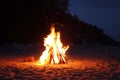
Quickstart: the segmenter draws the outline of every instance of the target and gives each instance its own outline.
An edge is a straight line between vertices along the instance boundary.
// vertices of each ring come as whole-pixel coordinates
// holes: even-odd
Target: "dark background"
[[[1,21],[0,38],[1,36],[0,42],[1,44],[8,43],[34,43],[38,42],[39,43],[43,43],[43,39],[50,31],[50,25],[53,24],[56,26],[56,31],[61,31],[61,38],[63,42],[63,43],[67,44],[78,43],[85,44],[83,43],[98,44],[117,44],[117,42],[110,36],[105,33],[103,29],[94,24],[88,23],[76,15],[73,15],[69,9],[70,4],[69,0],[37,0],[33,1],[29,0],[17,0],[13,1],[1,1]],[[80,9],[75,9],[78,10]],[[93,20],[92,18],[91,20]],[[105,23],[107,23],[106,21]]]
[[[89,23],[94,24],[103,29],[105,33],[113,37],[115,40],[120,41],[120,34],[119,36],[120,32],[120,7],[119,3],[120,5],[120,0],[70,0],[70,8],[69,6],[70,11],[72,14],[76,14],[79,18]]]

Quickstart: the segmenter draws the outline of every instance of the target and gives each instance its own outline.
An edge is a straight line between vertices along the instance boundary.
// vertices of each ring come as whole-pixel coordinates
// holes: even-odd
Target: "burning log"
[[[51,27],[51,33],[49,35],[48,34],[46,38],[44,38],[44,43],[45,49],[40,57],[39,63],[40,62],[42,64],[55,64],[66,63],[66,58],[65,57],[66,55],[65,54],[69,47],[69,45],[67,46],[63,46],[63,45],[60,39],[60,32],[55,32],[55,27],[53,24]]]

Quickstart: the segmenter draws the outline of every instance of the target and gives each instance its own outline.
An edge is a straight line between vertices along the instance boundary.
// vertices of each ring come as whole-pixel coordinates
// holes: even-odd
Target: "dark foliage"
[[[45,35],[49,33],[50,26],[53,22],[56,26],[56,29],[61,31],[62,35],[61,39],[62,39],[63,42],[67,44],[72,43],[91,43],[110,44],[116,44],[116,41],[115,41],[109,36],[105,34],[104,34],[103,30],[94,25],[86,23],[78,19],[76,15],[71,15],[71,12],[70,14],[68,9],[69,5],[69,0],[16,0],[15,2],[13,1],[7,2],[3,2],[2,18],[1,18],[3,22],[2,24],[1,23],[2,28],[0,32],[1,39],[0,42],[2,43],[11,42],[28,43],[39,42],[43,42],[43,37],[45,37]],[[2,25],[3,23],[3,26]]]

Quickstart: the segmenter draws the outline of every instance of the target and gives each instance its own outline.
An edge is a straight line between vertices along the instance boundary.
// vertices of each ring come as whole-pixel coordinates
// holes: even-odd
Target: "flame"
[[[44,38],[44,43],[45,49],[40,57],[39,61],[41,65],[42,64],[55,64],[66,63],[66,62],[65,55],[66,57],[65,53],[68,49],[69,48],[69,44],[68,46],[64,46],[64,48],[62,42],[61,44],[60,36],[60,32],[55,32],[55,26],[53,25],[51,25],[51,30],[50,28],[51,32],[49,35],[48,34],[46,38]]]

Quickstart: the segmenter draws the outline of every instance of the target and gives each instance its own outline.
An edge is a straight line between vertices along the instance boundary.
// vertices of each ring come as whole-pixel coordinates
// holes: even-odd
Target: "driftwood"
[[[25,58],[26,59],[22,62],[34,62],[35,61],[34,56],[32,56]]]

